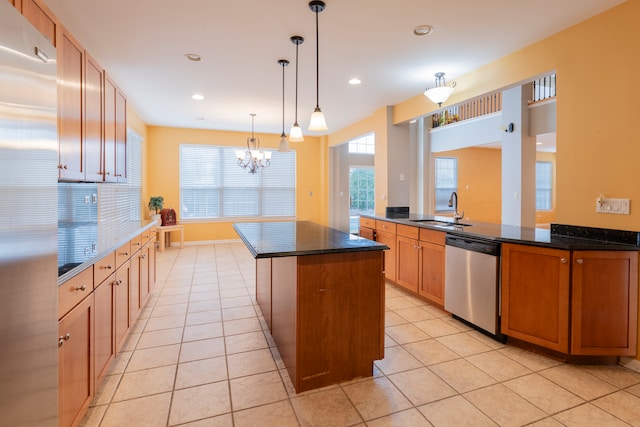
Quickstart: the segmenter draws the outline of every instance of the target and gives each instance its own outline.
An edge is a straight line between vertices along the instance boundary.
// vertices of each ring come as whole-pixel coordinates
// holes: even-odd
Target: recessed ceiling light
[[[189,53],[184,55],[187,59],[191,61],[198,62],[202,60],[202,58],[200,55],[192,53]]]
[[[362,83],[363,82],[359,79],[357,78],[353,78],[349,80],[348,83],[352,85],[358,85]]]
[[[541,145],[544,143],[540,142],[536,142],[536,145]]]
[[[197,100],[203,100],[204,98],[205,97],[201,94],[197,94],[197,93],[192,95],[192,99]]]
[[[417,36],[425,36],[431,34],[433,31],[433,27],[430,25],[417,25],[413,30],[413,34]]]

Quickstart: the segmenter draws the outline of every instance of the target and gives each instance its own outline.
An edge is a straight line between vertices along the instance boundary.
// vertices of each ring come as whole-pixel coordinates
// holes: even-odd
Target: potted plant
[[[151,219],[159,222],[160,220],[160,212],[163,208],[164,198],[161,196],[151,196],[150,199],[148,206],[149,206],[149,209],[155,211],[155,214],[151,215]]]

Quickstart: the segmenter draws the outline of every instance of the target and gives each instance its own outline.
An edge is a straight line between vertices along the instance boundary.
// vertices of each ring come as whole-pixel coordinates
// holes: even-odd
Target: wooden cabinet
[[[129,299],[130,293],[130,262],[129,260],[116,271],[114,281],[112,282],[114,290],[114,337],[116,354],[121,350],[131,326]]]
[[[375,221],[376,220],[360,216],[360,220],[359,236],[371,240],[375,240]]]
[[[117,86],[105,71],[104,78],[104,153],[103,159],[104,165],[104,180],[108,182],[126,182],[126,99],[122,91]]]
[[[56,34],[57,24],[55,16],[53,14],[43,2],[39,0],[16,0],[12,2],[17,9],[20,10],[23,15],[40,33],[50,40],[52,45],[56,47]]]
[[[73,426],[78,425],[86,409],[94,396],[94,366],[93,347],[94,315],[93,294],[90,294],[75,307],[59,320],[59,340],[58,344],[59,350],[58,366],[59,370],[59,426]]]
[[[397,243],[396,224],[391,222],[376,220],[376,227],[375,240],[388,246],[388,250],[384,251],[385,261],[385,278],[395,283],[396,281],[396,249]]]
[[[102,163],[103,147],[103,70],[91,56],[85,51],[84,55],[85,61],[83,92],[84,97],[82,122],[83,124],[83,136],[85,151],[85,166],[86,164],[85,180],[90,181],[99,182],[103,180],[103,167]]]
[[[637,326],[638,278],[638,252],[612,251],[574,251],[572,255],[571,322],[571,354],[582,355],[599,355],[636,356]]]
[[[396,266],[396,283],[401,286],[417,294],[418,292],[419,284],[421,249],[419,243],[419,231],[418,227],[407,226],[398,224],[397,229]]]
[[[97,388],[101,381],[104,377],[111,362],[116,355],[114,337],[114,317],[115,305],[113,287],[113,283],[115,279],[115,273],[112,273],[109,277],[99,284],[94,291],[95,321],[95,332],[94,336],[95,340],[94,349],[95,357],[94,361],[95,367],[95,385]]]
[[[126,98],[123,92],[119,89],[116,90],[116,110],[115,114],[116,120],[116,138],[115,155],[116,159],[115,170],[115,174],[117,182],[126,182],[126,137],[127,133],[126,126]]]
[[[84,58],[84,48],[60,25],[57,48],[58,52],[58,120],[59,148],[59,180],[81,181],[85,179],[85,150],[82,125],[83,106]]]
[[[637,320],[638,253],[621,251],[572,251],[512,244],[502,244],[502,305],[501,332],[506,335],[563,353],[572,355],[631,356],[636,355]]]
[[[418,293],[430,301],[440,306],[444,307],[444,290],[445,268],[445,245],[446,233],[438,231],[426,229],[419,229],[419,244],[421,253],[420,262],[420,272]]]

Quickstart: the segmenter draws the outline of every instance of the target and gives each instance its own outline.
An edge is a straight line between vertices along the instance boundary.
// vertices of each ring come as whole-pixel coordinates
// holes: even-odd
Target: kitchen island
[[[383,252],[388,246],[310,222],[298,221],[279,222],[237,223],[234,228],[256,260],[256,299],[297,393],[373,374],[373,361],[384,358],[384,299],[385,289]]]

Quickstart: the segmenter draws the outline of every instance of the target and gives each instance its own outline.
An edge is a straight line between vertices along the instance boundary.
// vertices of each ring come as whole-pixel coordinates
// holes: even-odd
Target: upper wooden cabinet
[[[15,0],[14,2],[10,1],[40,33],[50,40],[55,47],[57,42],[56,38],[57,24],[55,17],[45,4],[38,0]]]
[[[85,51],[84,55],[85,63],[83,91],[84,97],[82,123],[83,121],[83,135],[85,151],[85,163],[86,167],[85,180],[95,182],[102,181],[104,175],[102,158],[103,146],[103,109],[104,105],[103,98],[104,93],[103,82],[103,70],[93,58]]]
[[[84,48],[60,25],[58,35],[58,122],[59,144],[59,180],[85,181],[85,146],[83,136],[83,126],[82,122],[83,112],[84,60]]]
[[[104,180],[107,182],[126,182],[126,99],[123,93],[105,71],[104,80],[104,153],[103,159],[104,165]]]

